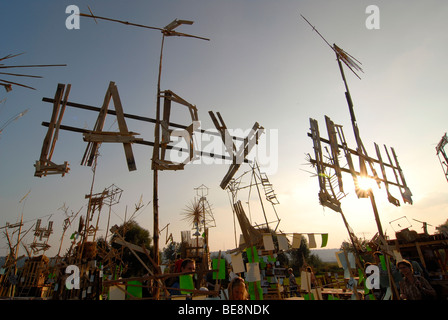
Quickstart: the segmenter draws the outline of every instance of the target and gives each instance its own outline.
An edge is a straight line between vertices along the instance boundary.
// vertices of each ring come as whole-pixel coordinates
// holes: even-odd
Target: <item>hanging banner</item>
[[[328,242],[328,233],[325,233],[321,235],[322,237],[322,239],[321,248],[326,247],[326,246]]]
[[[289,248],[288,242],[287,238],[285,234],[280,234],[276,236],[278,237],[277,238],[280,252],[281,251],[287,251]]]
[[[309,247],[310,249],[315,248],[317,247],[315,239],[314,234],[308,234],[309,242]]]
[[[294,233],[293,236],[292,248],[300,248],[301,240],[302,235],[297,233]]]
[[[267,233],[269,234],[263,234],[263,243],[265,250],[270,251],[276,250],[275,249],[273,239],[271,234]]]

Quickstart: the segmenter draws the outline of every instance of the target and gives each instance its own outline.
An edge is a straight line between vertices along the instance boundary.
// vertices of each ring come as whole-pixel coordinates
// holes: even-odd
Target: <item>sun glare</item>
[[[363,190],[368,191],[366,190],[372,189],[375,183],[375,180],[368,177],[364,177],[360,176],[359,178],[358,176],[358,187]]]

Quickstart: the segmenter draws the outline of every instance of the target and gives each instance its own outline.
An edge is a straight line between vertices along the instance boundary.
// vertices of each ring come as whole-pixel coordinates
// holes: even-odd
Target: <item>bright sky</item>
[[[0,126],[23,110],[30,109],[24,116],[8,125],[0,135],[0,226],[18,221],[23,212],[26,231],[40,217],[44,226],[53,220],[55,230],[50,239],[51,248],[47,255],[56,254],[60,242],[63,221],[66,217],[61,207],[85,215],[88,194],[92,183],[92,169],[80,165],[86,144],[79,133],[61,131],[52,160],[58,164],[68,161],[72,170],[65,176],[34,177],[34,162],[38,160],[47,128],[40,124],[51,119],[52,105],[41,101],[43,97],[53,98],[58,83],[72,84],[69,101],[100,107],[110,81],[117,84],[125,113],[155,118],[158,61],[162,36],[159,31],[139,28],[111,22],[81,18],[79,29],[66,29],[66,6],[77,5],[82,13],[88,13],[88,4],[96,15],[162,28],[175,19],[194,20],[195,24],[182,26],[175,30],[211,39],[209,41],[176,37],[167,38],[165,44],[161,88],[171,90],[198,108],[202,129],[214,129],[208,111],[220,112],[229,129],[249,130],[257,121],[267,130],[265,135],[259,155],[280,202],[276,209],[281,221],[278,229],[288,233],[329,233],[328,248],[337,248],[348,236],[340,215],[319,205],[317,180],[305,159],[306,153],[314,154],[309,136],[309,117],[318,120],[322,136],[326,137],[325,114],[343,127],[350,147],[355,148],[349,113],[344,94],[344,87],[333,52],[300,16],[304,15],[331,44],[335,43],[362,62],[361,81],[346,69],[346,74],[362,139],[370,156],[375,154],[374,143],[394,148],[413,196],[414,205],[404,204],[397,189],[391,187],[391,192],[403,204],[398,208],[387,202],[383,188],[374,190],[383,227],[387,235],[395,237],[391,222],[400,218],[418,232],[422,232],[420,220],[429,223],[429,233],[448,219],[448,186],[435,150],[436,145],[447,130],[446,53],[448,49],[447,21],[448,3],[443,0],[413,1],[368,1],[218,0],[124,1],[110,0],[82,1],[27,1],[18,0],[0,3],[0,19],[3,32],[0,56],[25,52],[25,54],[3,62],[10,65],[37,64],[68,64],[64,67],[9,70],[44,76],[40,79],[2,77],[32,86],[36,91],[17,87],[10,92],[0,89]],[[200,163],[187,165],[184,171],[159,172],[160,229],[168,224],[175,241],[180,241],[180,231],[193,229],[183,219],[182,213],[196,195],[195,189],[203,184],[209,188],[207,198],[212,206],[217,226],[209,231],[211,251],[235,248],[233,218],[228,192],[218,187],[230,165],[213,163],[205,157]],[[94,194],[113,184],[124,190],[120,203],[111,208],[111,224],[120,224],[131,215],[141,198],[145,207],[136,213],[136,221],[153,234],[151,148],[140,145],[132,146],[138,171],[128,172],[122,145],[102,144],[94,185]],[[370,239],[377,231],[370,200],[355,197],[351,176],[344,179],[349,196],[342,200],[342,208],[351,227],[358,236]],[[62,124],[91,130],[98,116],[94,112],[67,108]],[[140,133],[141,138],[153,142],[154,124],[127,120],[128,130]],[[373,4],[379,8],[379,29],[368,29],[366,8]],[[172,121],[188,125],[191,121],[185,111],[178,107]],[[100,234],[104,234],[109,211],[107,207],[101,213]],[[68,248],[70,235],[78,226],[78,217],[64,237],[63,248]],[[118,130],[114,117],[109,116],[104,130]],[[251,207],[251,215],[256,223],[263,223],[260,211]],[[6,254],[8,246],[3,233],[0,242],[0,255]],[[34,240],[30,231],[24,241],[28,246]],[[246,164],[240,168],[237,176],[251,168]],[[160,245],[164,247],[165,231],[161,234]]]

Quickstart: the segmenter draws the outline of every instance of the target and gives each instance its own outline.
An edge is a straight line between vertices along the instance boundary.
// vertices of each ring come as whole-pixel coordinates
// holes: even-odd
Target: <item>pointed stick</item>
[[[210,39],[193,35],[178,32],[157,27],[153,27],[145,25],[133,23],[126,21],[115,19],[98,16],[96,16],[91,13],[90,15],[88,14],[80,13],[79,15],[83,17],[94,18],[95,20],[98,19],[114,22],[116,22],[127,25],[144,28],[161,31],[165,36],[179,36],[195,38],[209,41]]]
[[[0,74],[8,75],[13,76],[27,77],[36,78],[43,78],[42,76],[28,75],[22,74],[8,73],[4,72],[0,72]]]
[[[352,56],[340,48],[335,44],[332,46],[308,20],[302,15],[301,14],[302,17],[313,29],[325,42],[336,54],[338,59],[339,59],[360,79],[361,79],[356,72],[352,69],[354,68],[359,71],[363,72],[362,68],[358,65],[355,63],[357,62],[361,64],[363,64],[362,63]],[[352,61],[355,60],[356,62]]]

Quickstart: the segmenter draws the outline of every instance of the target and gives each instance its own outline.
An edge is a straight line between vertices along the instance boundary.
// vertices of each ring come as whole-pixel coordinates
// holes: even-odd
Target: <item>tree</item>
[[[436,227],[437,232],[446,236],[448,236],[448,218],[447,221],[443,224],[439,225],[441,226]]]
[[[150,256],[153,251],[151,245],[151,239],[149,231],[143,228],[135,221],[129,221],[118,227],[117,233],[126,240],[125,241],[141,247],[145,247]],[[123,251],[122,259],[127,265],[126,271],[124,272],[123,277],[138,277],[148,273],[147,269],[142,264],[132,252],[126,247],[125,247]],[[144,253],[136,252],[140,259],[151,269],[153,269],[150,260]],[[117,249],[121,246],[113,241],[119,237],[115,233],[111,240],[111,245]]]
[[[125,241],[132,243],[139,246],[144,246],[147,248],[151,248],[151,241],[150,232],[142,227],[135,221],[131,220],[118,227],[118,233],[123,237]],[[112,242],[118,236],[114,235],[112,237]]]
[[[178,253],[180,253],[180,250],[181,244],[173,241],[174,242],[170,242],[168,246],[164,248],[162,252],[162,257],[165,259],[163,260],[168,262],[171,261],[175,261],[177,252]]]
[[[318,256],[311,253],[306,238],[302,237],[300,247],[296,249],[291,249],[290,254],[291,267],[295,274],[300,274],[300,270],[305,263],[314,267],[317,268],[321,266],[322,262]]]

